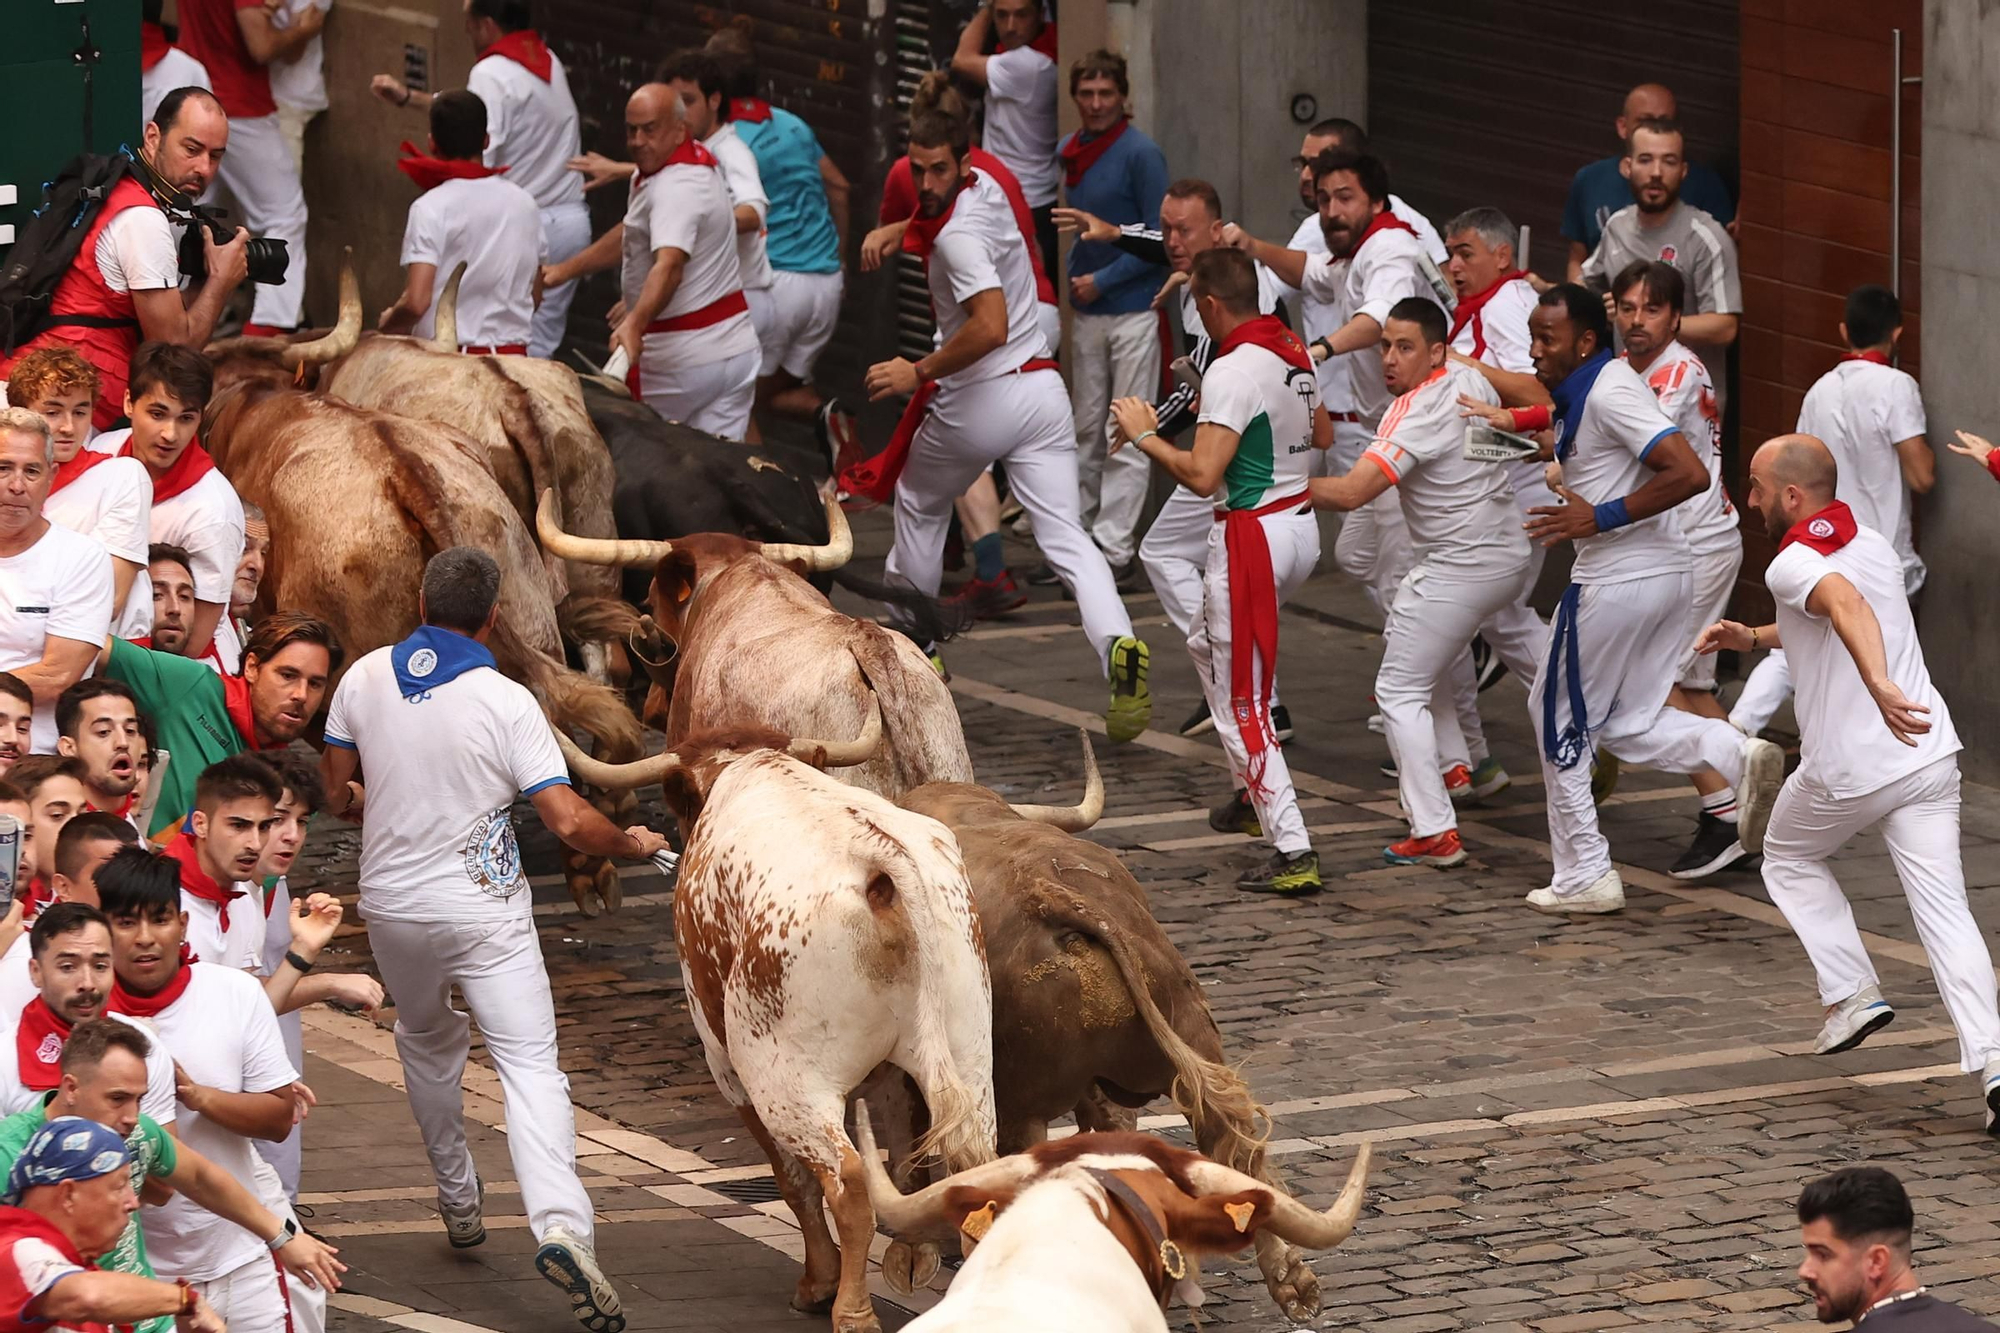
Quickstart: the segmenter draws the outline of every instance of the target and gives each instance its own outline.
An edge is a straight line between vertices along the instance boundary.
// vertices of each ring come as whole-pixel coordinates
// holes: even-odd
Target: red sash
[[[1121,117],[1112,127],[1085,143],[1081,129],[1073,134],[1061,147],[1059,157],[1064,169],[1064,180],[1067,187],[1074,188],[1095,163],[1123,133],[1129,124],[1129,117]]]
[[[1223,523],[1228,564],[1231,631],[1231,710],[1247,755],[1245,786],[1253,797],[1268,794],[1262,779],[1268,763],[1267,749],[1276,742],[1270,728],[1267,706],[1275,672],[1279,608],[1267,537],[1260,519],[1311,503],[1309,490],[1252,510],[1217,510],[1216,521]]]
[[[1780,550],[1797,541],[1824,555],[1831,555],[1851,541],[1857,533],[1858,527],[1850,508],[1843,502],[1836,501],[1825,508],[1793,525],[1781,541]]]
[[[80,446],[77,452],[69,461],[57,463],[52,479],[50,494],[57,493],[95,466],[112,460],[116,455],[95,452],[86,446]]]
[[[115,980],[107,1008],[109,1012],[133,1017],[150,1018],[155,1017],[176,1002],[185,992],[191,979],[191,969],[195,964],[184,959],[171,981],[159,991],[149,996],[134,995],[123,987],[123,983]]]
[[[1399,230],[1415,235],[1415,228],[1395,215],[1385,201],[1382,208],[1374,217],[1348,253],[1338,258],[1352,259],[1370,239],[1381,232]]]
[[[400,154],[396,166],[419,187],[420,191],[427,192],[448,180],[459,179],[479,179],[504,173],[509,167],[488,167],[476,159],[441,159],[422,154],[409,140],[400,143]]]
[[[728,108],[728,119],[734,121],[744,121],[754,123],[762,123],[771,120],[772,108],[769,102],[760,98],[731,98]]]
[[[153,502],[157,504],[183,493],[202,479],[216,465],[198,439],[189,443],[165,473],[153,479]],[[129,436],[116,457],[135,457],[132,442]]]
[[[479,53],[480,60],[490,56],[498,56],[514,61],[546,84],[552,81],[553,63],[551,54],[539,34],[532,30],[524,29],[503,35],[500,39]]]
[[[516,343],[493,346],[475,345],[463,345],[460,350],[463,354],[479,356],[492,355],[527,355],[527,344]]]
[[[219,910],[219,919],[222,930],[227,933],[230,925],[230,904],[247,895],[242,891],[221,885],[201,869],[193,841],[185,830],[180,830],[160,849],[179,863],[181,890],[199,899],[216,904]]]
[[[742,291],[738,290],[695,310],[655,320],[643,329],[645,334],[678,332],[704,328],[748,311],[747,301]],[[636,400],[641,397],[640,367],[636,359],[626,373],[626,386]]]
[[[23,1086],[33,1091],[44,1092],[55,1088],[60,1082],[59,1062],[72,1025],[52,1010],[39,995],[23,1009],[17,1028],[16,1041],[18,1075]]]
[[[936,380],[921,383],[906,406],[886,448],[876,455],[852,464],[841,472],[838,479],[839,488],[851,496],[864,496],[876,503],[887,503],[892,496],[916,434],[937,392]],[[1016,373],[1021,374],[1044,370],[1059,370],[1059,364],[1051,358],[1034,358],[1022,365]]]
[[[1266,314],[1245,320],[1224,337],[1212,360],[1218,361],[1241,346],[1252,345],[1269,351],[1296,369],[1313,370],[1310,355],[1291,328],[1274,315]]]
[[[257,733],[248,682],[239,675],[222,674],[219,679],[223,688],[226,716],[241,738],[246,749],[255,751],[285,748],[288,742],[262,742]],[[209,651],[213,652],[213,640]]]
[[[1482,360],[1486,347],[1482,319],[1476,318],[1484,306],[1509,282],[1527,276],[1524,271],[1517,269],[1504,274],[1484,291],[1472,296],[1461,297],[1454,311],[1452,325],[1447,340],[1448,344],[1456,341],[1459,333],[1470,323],[1473,328],[1473,347],[1471,355],[1474,360]]]

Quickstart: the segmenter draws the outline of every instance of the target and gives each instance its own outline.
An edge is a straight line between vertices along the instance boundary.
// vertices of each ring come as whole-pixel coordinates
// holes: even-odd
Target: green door
[[[80,151],[110,153],[128,141],[136,145],[140,124],[140,0],[3,0],[5,41],[0,43],[0,123],[10,128],[0,139],[0,255],[11,245],[15,230],[39,204],[43,184]]]

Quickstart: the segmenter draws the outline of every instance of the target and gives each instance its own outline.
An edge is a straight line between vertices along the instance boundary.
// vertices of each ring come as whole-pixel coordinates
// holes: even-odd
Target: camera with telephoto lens
[[[218,208],[195,205],[174,220],[187,223],[177,254],[180,272],[189,279],[198,280],[206,277],[206,261],[202,237],[205,231],[218,246],[227,244],[235,235],[235,227],[225,221],[223,211]],[[250,237],[245,245],[249,281],[264,285],[278,285],[285,281],[289,260],[287,243],[282,238]]]

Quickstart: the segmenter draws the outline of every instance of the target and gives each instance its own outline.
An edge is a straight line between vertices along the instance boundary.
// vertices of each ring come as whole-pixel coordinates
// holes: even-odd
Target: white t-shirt
[[[1927,422],[1919,388],[1913,377],[1894,367],[1861,360],[1843,360],[1811,387],[1802,403],[1797,430],[1821,439],[1834,454],[1838,470],[1836,498],[1850,506],[1860,524],[1889,538],[1903,564],[1906,592],[1913,593],[1924,583],[1926,567],[1916,554],[1911,533],[1911,499],[1895,444],[1927,433]]]
[[[324,36],[314,36],[295,59],[290,61],[273,61],[266,66],[272,97],[280,106],[308,112],[324,111],[329,106],[323,68]],[[280,30],[290,28],[293,18],[310,5],[329,11],[333,0],[289,0],[272,15],[272,25]]]
[[[240,674],[245,635],[233,614],[226,613],[219,618],[209,653],[199,659],[220,675],[229,676]]]
[[[21,554],[0,559],[0,670],[11,671],[41,662],[47,638],[54,637],[100,647],[111,627],[114,594],[111,558],[97,541],[52,522],[43,536]],[[57,737],[52,703],[35,707],[32,732],[34,753],[53,753]]]
[[[1330,358],[1317,364],[1316,368],[1322,404],[1330,414],[1354,412],[1350,374],[1340,358]],[[1337,306],[1306,291],[1286,286],[1286,294],[1296,294],[1299,301],[1300,325],[1306,342],[1332,334],[1341,324]],[[1287,247],[1308,254],[1307,267],[1323,262],[1328,252],[1317,214],[1309,214],[1300,223]]]
[[[301,1077],[286,1055],[274,1012],[258,980],[248,973],[203,962],[189,965],[192,974],[184,994],[159,1014],[138,1024],[151,1030],[193,1082],[225,1092],[266,1093],[284,1089]],[[177,1195],[164,1206],[142,1209],[142,1222],[149,1258],[156,1271],[199,1282],[219,1277],[257,1259],[268,1263],[263,1239]],[[182,1105],[178,1119],[178,1137],[254,1193],[255,1150],[250,1139],[223,1129]]]
[[[245,521],[240,498],[220,469],[213,469],[190,487],[170,499],[153,502],[149,513],[150,542],[183,546],[193,562],[192,576],[197,600],[227,605],[245,543]],[[116,454],[124,447],[131,430],[120,429],[93,436],[87,447],[97,452]]]
[[[1498,394],[1476,370],[1448,361],[1417,387],[1393,400],[1362,460],[1380,468],[1395,485],[1413,543],[1424,566],[1450,571],[1455,578],[1486,580],[1517,577],[1530,553],[1509,479],[1499,464],[1468,459],[1464,455],[1467,424],[1458,401],[1461,394],[1498,406]]]
[[[533,285],[538,268],[549,256],[543,214],[527,191],[502,175],[483,178],[448,180],[423,193],[410,205],[400,259],[402,265],[424,263],[436,266],[432,304],[413,327],[415,336],[427,339],[434,335],[436,298],[460,262],[467,265],[458,293],[457,326],[461,346],[495,347],[527,343],[534,310]]]
[[[13,1115],[39,1104],[45,1092],[28,1088],[21,1080],[15,1042],[20,1019],[25,1006],[40,996],[31,979],[26,981],[27,995],[19,1005],[3,999],[5,1019],[0,1024],[0,1040],[4,1040],[4,1058],[0,1058],[0,1115]],[[174,1120],[177,1110],[173,1057],[162,1042],[154,1040],[146,1060],[147,1086],[139,1110],[163,1125]],[[26,938],[23,934],[18,975],[24,979],[28,978]],[[123,1015],[107,1015],[145,1031],[144,1024]],[[0,965],[11,972],[15,951],[10,949]]]
[[[1303,275],[1302,292],[1333,307],[1335,329],[1364,312],[1381,324],[1397,301],[1413,296],[1436,297],[1422,266],[1422,241],[1410,232],[1394,229],[1375,233],[1348,259],[1309,259]],[[1326,360],[1340,363],[1347,368],[1351,407],[1370,423],[1378,422],[1390,401],[1378,342]]]
[[[359,879],[362,914],[370,920],[439,921],[510,920],[531,914],[531,894],[522,869],[509,811],[515,799],[570,780],[548,722],[530,692],[490,668],[474,668],[409,702],[401,695],[389,647],[362,656],[344,675],[334,694],[326,729],[327,742],[357,751],[368,796]]]
[[[1799,540],[1784,546],[1768,566],[1764,580],[1775,602],[1779,632],[1791,669],[1802,744],[1798,779],[1813,783],[1838,799],[1862,796],[1962,749],[1947,706],[1930,679],[1904,590],[1901,559],[1884,536],[1863,523],[1848,543],[1826,556]],[[1888,675],[1908,699],[1927,708],[1931,728],[1914,747],[1902,744],[1888,729],[1830,619],[1808,613],[1805,604],[1820,581],[1832,573],[1844,576],[1868,603],[1880,624]]]
[[[1198,424],[1216,424],[1239,434],[1238,449],[1224,470],[1223,485],[1212,498],[1219,509],[1245,510],[1263,507],[1306,491],[1318,453],[1313,447],[1313,416],[1318,405],[1316,375],[1291,365],[1264,347],[1245,343],[1213,361],[1203,375]]]
[[[201,962],[257,973],[262,971],[266,928],[261,886],[239,883],[235,887],[245,894],[231,902],[227,930],[221,925],[221,905],[183,891],[181,906],[187,917],[186,942],[194,957]]]
[[[147,573],[152,481],[143,464],[133,458],[120,458],[94,465],[68,485],[50,495],[44,505],[44,518],[95,539],[114,557],[139,565],[124,607],[115,612],[112,632],[120,638],[135,639],[150,635],[153,615],[150,581]]]
[[[1451,342],[1452,349],[1501,370],[1530,375],[1534,371],[1528,322],[1539,296],[1527,279],[1514,279],[1502,285],[1479,310],[1475,311]],[[1500,465],[1517,495],[1533,491],[1535,504],[1550,498],[1544,486],[1544,464],[1531,458]]]
[[[658,319],[690,314],[743,289],[736,247],[733,211],[720,169],[696,163],[668,164],[650,177],[634,177],[624,222],[622,292],[628,307],[638,303],[658,250],[674,248],[686,255],[679,284]],[[644,335],[644,351],[679,366],[702,365],[760,349],[748,309],[706,326]]]
[[[178,46],[171,46],[153,68],[142,72],[141,128],[150,121],[161,100],[172,90],[188,86],[211,89],[211,83],[205,65]]]
[[[1057,155],[1058,131],[1057,105],[1058,75],[1054,61],[1040,52],[1025,46],[1013,50],[996,52],[985,62],[987,84],[983,146],[1013,172],[1031,209],[1055,202],[1061,177]]]
[[[121,210],[105,227],[94,246],[94,256],[105,284],[114,292],[149,291],[180,287],[182,279],[179,268],[178,247],[181,230],[172,224],[160,208],[136,206]]]
[[[1721,475],[1720,429],[1721,414],[1706,366],[1698,354],[1676,340],[1668,345],[1643,375],[1665,414],[1675,423],[1710,475],[1709,489],[1676,507],[1674,514],[1692,554],[1698,557],[1725,557],[1741,551],[1740,516],[1734,508]]]
[[[25,930],[0,957],[0,1014],[17,1014],[40,993],[30,974],[29,965],[32,955],[29,930]]]
[[[723,122],[704,143],[718,160],[732,207],[750,206],[756,211],[760,226],[752,232],[736,232],[735,237],[740,271],[744,288],[758,290],[771,287],[773,283],[772,269],[767,257],[765,222],[768,216],[769,204],[754,153],[741,139],[733,122]]]
[[[1653,474],[1643,460],[1654,445],[1680,428],[1664,414],[1653,394],[1628,364],[1615,358],[1604,365],[1581,409],[1581,417],[1571,450],[1561,462],[1564,485],[1594,505],[1620,499],[1639,489]],[[1572,582],[1584,585],[1622,582],[1692,568],[1689,549],[1672,510],[1576,541]]]
[[[1048,352],[1038,323],[1036,290],[1027,248],[1004,192],[990,176],[980,175],[954,197],[949,218],[936,236],[927,278],[941,341],[948,342],[967,323],[966,302],[980,292],[999,288],[1005,301],[1008,325],[1007,341],[968,366],[937,381],[945,389],[1005,375]]]
[[[509,180],[529,192],[542,209],[584,204],[582,177],[564,165],[581,152],[578,114],[561,60],[551,53],[551,80],[545,82],[514,60],[494,55],[477,61],[468,74],[467,89],[480,97],[487,108],[488,143],[484,158],[486,166],[509,166]]]

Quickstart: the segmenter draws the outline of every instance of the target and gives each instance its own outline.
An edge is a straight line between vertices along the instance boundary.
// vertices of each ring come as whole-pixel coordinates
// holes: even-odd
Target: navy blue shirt
[[[1128,123],[1121,134],[1074,184],[1066,189],[1066,202],[1115,225],[1139,224],[1148,229],[1158,228],[1158,210],[1169,182],[1164,154],[1150,138]],[[1165,266],[1149,263],[1120,249],[1118,244],[1080,241],[1072,246],[1068,261],[1069,276],[1095,274],[1099,295],[1093,303],[1075,306],[1079,312],[1096,315],[1129,314],[1146,310],[1169,272]]]
[[[1589,164],[1575,174],[1565,207],[1561,233],[1568,240],[1581,242],[1589,252],[1596,251],[1605,221],[1613,214],[1635,201],[1629,183],[1620,172],[1620,157],[1613,156]],[[1689,162],[1680,197],[1726,226],[1735,218],[1735,207],[1719,175],[1700,163]]]

